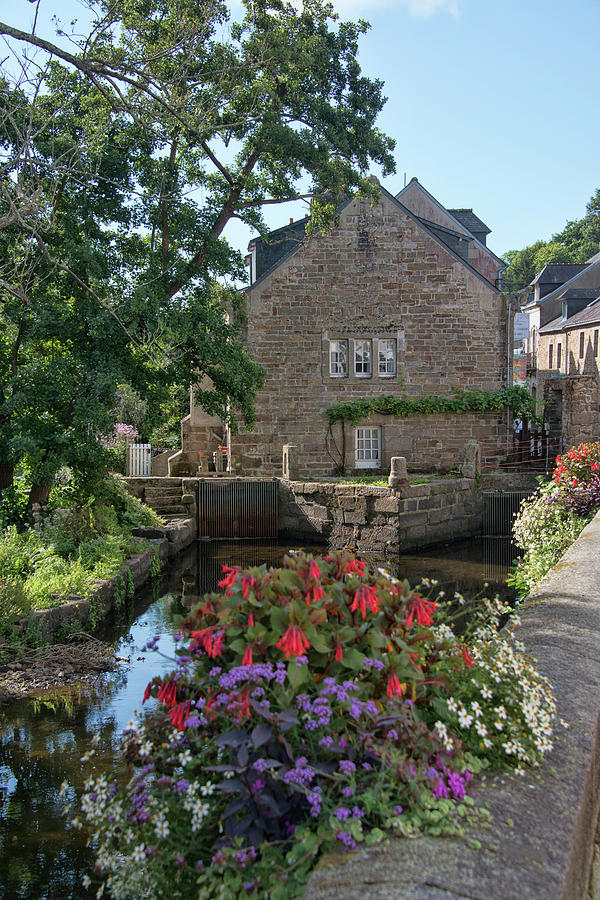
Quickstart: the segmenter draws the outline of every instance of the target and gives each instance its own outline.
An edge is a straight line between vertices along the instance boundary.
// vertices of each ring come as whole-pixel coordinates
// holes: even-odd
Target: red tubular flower
[[[224,589],[233,587],[237,580],[238,574],[240,570],[235,567],[223,566],[222,569],[224,573],[226,573],[225,577],[220,581],[218,582],[218,586]]]
[[[149,698],[151,694],[151,681],[146,687],[143,698],[143,703],[145,703]]]
[[[309,564],[310,572],[311,577],[316,580],[319,580],[321,575],[320,569],[318,565],[315,561],[311,560]]]
[[[387,692],[387,697],[391,699],[394,695],[402,696],[403,692],[403,688],[399,681],[397,676],[394,672],[388,679],[386,694]]]
[[[312,601],[316,603],[320,601],[325,595],[324,589],[320,585],[309,589],[306,595],[306,602],[307,606],[310,606],[311,600],[311,592],[312,594]]]
[[[355,572],[362,577],[364,577],[365,563],[355,559],[351,559],[347,564],[346,569],[346,573],[350,573]]]
[[[256,582],[255,578],[252,576],[245,575],[242,580],[242,595],[244,600],[246,600],[250,589],[255,586]]]
[[[248,627],[254,627],[255,622],[254,621],[254,617],[252,613],[249,613],[248,618]]]
[[[242,661],[242,666],[250,666],[253,664],[252,651],[252,645],[247,645]]]
[[[209,657],[214,658],[220,655],[223,647],[225,632],[221,630],[220,632],[211,634],[207,642],[205,649]]]
[[[354,599],[350,607],[350,611],[354,612],[360,608],[364,620],[366,617],[367,604],[372,613],[378,613],[380,602],[375,589],[368,585],[361,585],[356,591],[354,595]]]
[[[302,656],[306,650],[310,647],[310,643],[306,638],[302,631],[298,626],[290,625],[281,639],[276,645],[280,649],[285,653],[286,659],[295,656]]]
[[[335,661],[341,661],[343,657],[343,653],[341,644],[338,643],[336,648],[335,657]]]
[[[460,653],[467,668],[471,668],[474,667],[474,661],[467,648],[465,644],[460,644],[459,649]]]
[[[162,684],[157,693],[157,699],[168,707],[172,707],[176,702],[176,683],[173,681],[169,681]]]
[[[410,601],[410,609],[405,621],[407,627],[411,626],[415,617],[419,626],[427,626],[432,624],[433,620],[431,615],[438,606],[435,602],[426,600],[418,595],[413,595]]]
[[[172,706],[169,710],[169,715],[173,727],[180,731],[184,730],[186,720],[189,716],[190,705],[190,701],[188,700]]]
[[[591,465],[591,470],[596,472],[600,470],[600,467],[598,463],[597,462],[593,462]]]

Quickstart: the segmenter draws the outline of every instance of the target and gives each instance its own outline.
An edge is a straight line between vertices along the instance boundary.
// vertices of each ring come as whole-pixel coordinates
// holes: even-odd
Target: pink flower
[[[247,645],[242,661],[242,666],[250,666],[253,664],[252,651],[252,645]]]

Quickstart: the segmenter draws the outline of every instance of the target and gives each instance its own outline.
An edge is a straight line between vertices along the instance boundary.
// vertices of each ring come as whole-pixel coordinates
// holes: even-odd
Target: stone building
[[[379,415],[354,425],[329,429],[325,410],[340,402],[382,395],[418,397],[451,395],[453,388],[496,390],[510,383],[512,362],[512,317],[498,283],[505,264],[485,245],[489,228],[469,209],[447,210],[414,179],[395,197],[382,188],[380,202],[373,207],[368,200],[349,200],[339,208],[339,221],[329,233],[305,238],[305,221],[293,223],[249,244],[250,285],[245,291],[247,322],[245,340],[256,361],[265,369],[266,381],[257,398],[255,431],[229,437],[229,468],[243,475],[281,475],[283,444],[297,445],[301,475],[318,476],[345,470],[388,471],[390,456],[406,456],[412,469],[448,469],[456,466],[465,443],[473,438],[503,450],[509,429],[506,414],[468,413],[407,418]],[[198,429],[205,427],[197,410],[191,412]]]

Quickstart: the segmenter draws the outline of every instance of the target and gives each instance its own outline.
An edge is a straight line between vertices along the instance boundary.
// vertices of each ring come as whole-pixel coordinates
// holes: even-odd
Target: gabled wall
[[[327,424],[324,410],[337,402],[384,394],[416,396],[452,394],[452,387],[495,390],[506,384],[508,366],[505,345],[507,331],[506,310],[503,296],[438,243],[386,194],[374,209],[366,200],[352,202],[341,211],[339,225],[328,235],[314,236],[276,269],[246,291],[247,318],[246,343],[258,363],[266,370],[266,385],[257,398],[255,432],[232,438],[232,462],[235,470],[247,474],[281,474],[282,444],[297,444],[303,475],[332,474],[336,464],[326,450]],[[377,339],[390,337],[397,341],[398,374],[393,378],[330,377],[328,362],[329,340]],[[419,422],[418,427],[432,448],[421,462],[428,467],[439,465],[442,445],[454,428],[450,416]],[[413,428],[413,441],[420,450],[415,422],[395,420],[394,426],[407,435]],[[397,455],[397,438],[386,439],[387,422],[383,422],[383,444],[388,455]],[[502,439],[505,425],[493,425],[493,440]],[[461,447],[470,435],[462,433],[456,445]]]

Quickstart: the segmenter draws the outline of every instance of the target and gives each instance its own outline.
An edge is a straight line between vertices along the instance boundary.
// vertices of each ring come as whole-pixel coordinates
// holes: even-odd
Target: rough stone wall
[[[374,209],[365,201],[355,201],[342,210],[339,225],[330,234],[313,237],[277,269],[247,290],[247,346],[266,371],[266,386],[257,395],[255,432],[232,438],[232,466],[242,474],[280,475],[283,443],[297,444],[304,475],[323,475],[335,472],[335,462],[327,455],[325,409],[337,402],[383,394],[420,396],[450,394],[453,387],[494,390],[506,384],[506,308],[501,295],[442,247],[385,195]],[[349,340],[351,357],[353,339],[367,339],[395,339],[397,348],[397,374],[392,378],[377,376],[375,358],[372,377],[330,377],[328,353],[329,340]],[[404,435],[412,430],[442,444],[453,426],[460,428],[461,417],[445,416],[417,423],[406,420],[394,424]],[[387,445],[388,418],[383,424],[383,447]],[[402,449],[395,446],[391,455],[405,455]],[[348,446],[352,451],[354,442],[351,434]]]
[[[440,479],[426,484],[410,486],[402,498],[385,487],[368,487],[357,485],[289,482],[281,481],[279,488],[279,536],[325,540],[337,548],[347,547],[360,551],[392,552],[428,545],[481,533],[482,499],[474,479]]]
[[[598,380],[594,375],[588,376],[574,376],[565,378],[563,389],[563,439],[564,447],[568,448],[583,442],[600,440],[600,421]]]

